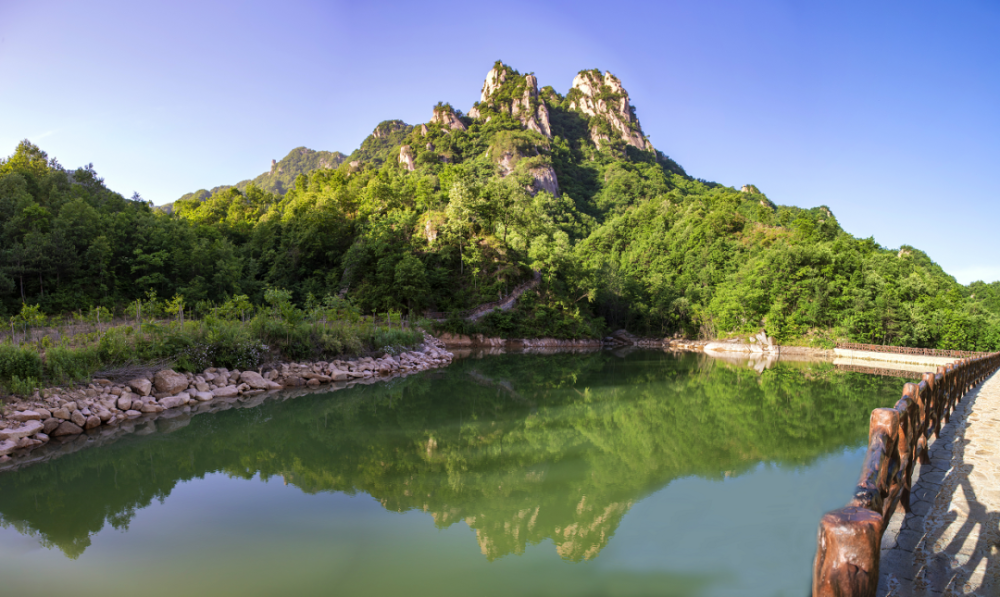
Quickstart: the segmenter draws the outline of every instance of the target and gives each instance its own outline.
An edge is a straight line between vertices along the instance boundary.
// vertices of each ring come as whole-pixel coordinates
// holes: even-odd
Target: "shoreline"
[[[758,373],[780,361],[836,361],[834,351],[801,347],[747,345],[742,343],[643,338],[618,333],[602,340],[506,339],[444,334],[439,338],[425,334],[423,343],[413,350],[396,355],[299,363],[272,363],[254,371],[232,371],[222,368],[210,368],[199,374],[181,373],[168,369],[121,383],[95,377],[89,384],[41,389],[29,398],[5,403],[0,418],[0,473],[16,470],[89,447],[110,444],[126,436],[173,431],[187,425],[192,416],[236,408],[250,408],[273,398],[284,400],[315,393],[335,391],[389,380],[432,369],[447,367],[456,359],[512,352],[526,354],[584,353],[608,350],[615,352],[643,349],[699,353],[724,361],[748,361]],[[866,362],[885,368],[885,360],[873,359]],[[854,362],[863,363],[867,360],[855,357]]]
[[[4,404],[0,424],[0,473],[47,460],[85,447],[95,442],[99,445],[133,433],[146,434],[157,430],[162,420],[167,432],[182,427],[173,420],[190,420],[190,416],[232,408],[236,405],[255,406],[279,392],[285,392],[287,399],[316,391],[334,391],[360,384],[374,383],[446,366],[452,362],[454,355],[431,336],[425,335],[424,342],[415,349],[396,355],[304,363],[277,363],[252,371],[232,371],[222,368],[209,368],[199,374],[179,373],[167,368],[120,384],[99,378],[72,388],[57,387],[42,389],[29,398]]]

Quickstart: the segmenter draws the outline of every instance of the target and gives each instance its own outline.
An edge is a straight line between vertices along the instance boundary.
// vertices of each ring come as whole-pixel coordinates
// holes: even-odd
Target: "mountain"
[[[28,300],[51,312],[94,304],[121,305],[154,291],[161,297],[180,295],[197,310],[244,293],[260,305],[268,288],[289,290],[298,304],[315,306],[327,297],[344,297],[364,312],[456,312],[497,300],[540,275],[541,283],[521,295],[514,310],[490,313],[473,324],[455,317],[440,328],[515,337],[597,337],[620,327],[645,335],[715,338],[765,332],[783,342],[828,345],[837,340],[943,348],[1000,349],[1000,294],[994,285],[961,286],[924,253],[911,246],[890,249],[843,231],[831,209],[776,205],[753,183],[734,188],[693,177],[649,141],[623,82],[610,72],[580,70],[564,94],[499,61],[488,70],[477,102],[464,112],[443,101],[429,108],[427,123],[384,120],[349,158],[327,158],[300,147],[264,177],[281,180],[281,186],[249,185],[203,190],[175,203],[173,214],[158,214],[107,191],[92,169],[64,172],[29,142],[0,165],[0,252],[0,306],[13,314]],[[314,169],[293,175],[293,162]]]
[[[264,191],[281,196],[294,185],[297,176],[306,175],[315,170],[327,168],[335,168],[345,161],[346,156],[339,152],[317,151],[304,147],[299,147],[292,150],[279,161],[271,160],[270,170],[251,180],[244,180],[232,185],[220,185],[208,190],[203,189],[183,195],[179,200],[194,200],[203,201],[219,192],[235,187],[244,192],[250,184],[254,185]],[[173,202],[159,207],[167,213],[173,213]]]

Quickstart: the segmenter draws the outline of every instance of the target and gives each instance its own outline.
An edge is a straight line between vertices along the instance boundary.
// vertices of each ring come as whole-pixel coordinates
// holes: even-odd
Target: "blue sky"
[[[993,0],[825,3],[768,1],[610,2],[245,2],[0,0],[0,155],[9,155],[23,137],[30,139],[69,168],[92,163],[109,187],[129,197],[134,191],[160,205],[190,191],[254,177],[296,146],[352,152],[381,119],[399,118],[411,123],[426,122],[439,99],[466,111],[478,97],[484,76],[497,58],[565,94],[576,72],[590,67],[613,71],[623,82],[654,145],[678,161],[691,175],[733,186],[752,182],[779,204],[830,207],[848,232],[893,248],[907,243],[923,250],[961,282],[1000,280],[1000,208],[995,174],[1000,163],[1000,4]]]

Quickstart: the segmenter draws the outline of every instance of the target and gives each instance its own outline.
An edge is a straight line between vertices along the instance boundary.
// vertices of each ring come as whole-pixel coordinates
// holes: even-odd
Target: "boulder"
[[[61,419],[54,418],[50,418],[45,420],[43,424],[43,432],[46,434],[50,434],[62,423]]]
[[[194,396],[198,401],[205,402],[212,400],[214,396],[211,392],[203,391],[199,391],[194,394]]]
[[[265,380],[259,373],[252,371],[243,371],[240,376],[240,382],[247,384],[250,388],[257,389],[268,389],[268,380]]]
[[[78,426],[82,427],[85,425],[87,418],[81,411],[76,410],[71,414],[70,421],[71,421]]]
[[[135,418],[141,416],[141,412],[137,410],[126,410],[125,415],[129,418]]]
[[[0,441],[0,456],[5,457],[16,449],[16,442],[11,440]]]
[[[8,418],[13,421],[24,422],[34,420],[42,420],[42,416],[39,413],[32,410],[24,410],[26,411],[15,412],[11,414]]]
[[[71,416],[72,411],[67,408],[63,407],[64,408],[58,408],[53,411],[52,412],[53,417],[62,420],[69,420]]]
[[[189,382],[186,376],[169,369],[165,369],[157,372],[154,376],[153,383],[158,393],[164,393],[173,396],[185,390],[188,386]]]
[[[117,407],[119,410],[126,411],[130,409],[132,404],[132,397],[128,394],[124,394],[118,398],[117,403]]]
[[[83,433],[83,429],[79,426],[69,421],[64,421],[54,431],[51,435],[56,437],[70,435],[77,435]]]
[[[92,415],[86,418],[84,428],[88,430],[93,429],[101,425],[102,421],[97,415]]]
[[[145,396],[149,395],[152,389],[152,383],[147,378],[137,378],[128,382],[128,386],[135,392],[141,396]]]
[[[234,397],[238,395],[238,388],[234,385],[229,385],[222,387],[218,388],[212,392],[214,397],[220,397],[224,398],[229,397]]]
[[[36,420],[32,420],[24,423],[19,427],[2,430],[0,430],[0,441],[9,440],[16,440],[21,438],[30,436],[43,431],[44,426],[42,422]]]
[[[159,405],[165,409],[172,409],[187,404],[189,398],[188,394],[185,393],[174,396],[163,398],[159,400]]]

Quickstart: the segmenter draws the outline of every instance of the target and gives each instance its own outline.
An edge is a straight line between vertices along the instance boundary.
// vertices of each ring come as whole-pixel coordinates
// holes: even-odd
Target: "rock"
[[[0,441],[7,440],[16,440],[21,438],[30,436],[43,431],[44,426],[43,423],[37,420],[32,420],[24,423],[18,427],[2,430],[0,430]]]
[[[238,391],[236,386],[232,385],[221,387],[213,391],[212,393],[214,397],[219,397],[223,398],[230,397],[234,397],[238,395]]]
[[[48,435],[44,433],[39,433],[34,436],[35,440],[36,439],[40,442],[45,443],[49,441],[50,441],[50,439]]]
[[[117,407],[119,410],[126,411],[130,409],[132,404],[132,400],[129,394],[123,394],[117,401]]]
[[[267,381],[259,373],[252,371],[244,371],[240,376],[240,382],[247,384],[250,388],[257,389],[267,389],[268,387]]]
[[[24,422],[34,420],[42,420],[43,417],[37,412],[30,410],[21,411],[12,413],[8,418],[13,421]]]
[[[161,412],[165,409],[158,404],[154,402],[149,402],[147,403],[143,403],[140,408],[140,412],[149,414],[150,413],[156,413]]]
[[[411,171],[415,170],[415,161],[412,149],[409,145],[403,145],[400,149],[400,153],[397,161],[402,165],[406,167],[407,170]]]
[[[11,440],[0,441],[0,456],[5,457],[12,452],[17,448],[16,442]]]
[[[142,413],[140,411],[136,410],[127,410],[125,413],[126,417],[131,418],[133,418],[140,417]]]
[[[159,400],[159,405],[165,409],[177,408],[178,407],[187,404],[189,398],[188,394],[185,393],[174,396],[167,397]]]
[[[101,425],[102,421],[97,415],[92,415],[86,418],[84,428],[88,430],[93,429]]]
[[[69,420],[71,416],[71,412],[68,408],[62,407],[64,408],[58,408],[53,411],[52,412],[53,417],[58,419],[65,420]]]
[[[59,427],[51,434],[56,437],[70,435],[77,435],[83,433],[83,429],[79,426],[69,421],[65,421],[59,425]]]
[[[75,410],[71,415],[70,420],[78,426],[82,427],[85,425],[87,418],[81,411]]]
[[[438,123],[451,130],[467,130],[467,128],[460,120],[450,105],[444,105],[436,106],[433,111],[431,123]]]
[[[103,408],[98,411],[96,416],[103,422],[108,422],[114,415],[108,410]]]
[[[296,376],[290,376],[286,378],[284,385],[288,387],[300,387],[305,385],[305,382],[303,378]]]
[[[147,378],[137,378],[128,382],[128,386],[135,392],[141,396],[148,396],[152,389],[152,383]]]
[[[195,383],[195,387],[196,391],[201,392],[208,392],[210,389],[209,383],[202,381]]]
[[[62,423],[61,419],[54,418],[50,418],[45,420],[43,424],[43,432],[47,434],[51,433]]]
[[[320,385],[320,381],[315,378],[311,378],[313,379],[310,379],[306,382],[307,386],[312,387],[317,387]]]
[[[40,416],[43,421],[52,417],[52,415],[50,411],[46,409],[36,409],[36,411]]]
[[[570,109],[580,111],[592,118],[599,118],[611,125],[619,139],[641,150],[653,151],[653,146],[643,134],[637,118],[635,118],[628,95],[617,78],[608,71],[602,76],[596,71],[581,71],[574,79],[572,87],[581,93],[570,105]],[[590,129],[591,140],[599,147],[613,141],[596,126]]]
[[[175,395],[188,388],[189,382],[186,376],[169,369],[159,371],[154,375],[153,384],[158,392],[170,395]]]
[[[194,394],[195,399],[202,402],[206,402],[211,400],[215,397],[211,392],[205,391],[199,391]]]

